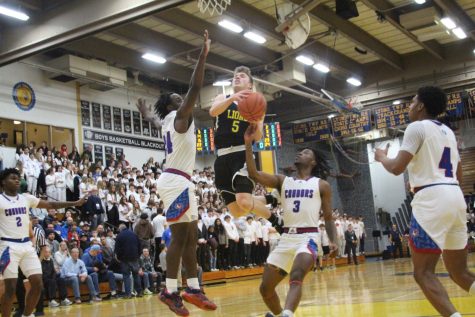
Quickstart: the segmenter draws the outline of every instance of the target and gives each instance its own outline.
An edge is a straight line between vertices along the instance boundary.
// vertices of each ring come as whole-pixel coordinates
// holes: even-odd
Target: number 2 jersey
[[[321,208],[321,199],[319,189],[319,178],[313,177],[307,180],[297,179],[290,177],[285,177],[284,181],[281,188],[281,201],[284,212],[283,213],[283,219],[285,227],[292,228],[303,228],[307,227],[318,228],[319,222],[319,215]]]
[[[230,147],[235,146],[244,145],[244,135],[247,128],[249,124],[241,115],[238,110],[236,103],[232,103],[225,111],[216,117],[215,124],[215,145],[217,149],[221,149]]]
[[[458,184],[456,173],[460,158],[457,146],[457,140],[452,130],[444,124],[434,120],[423,120],[410,123],[405,132],[402,144],[400,149],[412,153],[413,157],[408,166],[409,181],[412,188],[435,184]]]
[[[174,122],[176,117],[177,111],[172,111],[164,118],[162,128],[162,135],[164,136],[164,140],[166,152],[166,168],[170,168],[178,170],[191,175],[194,169],[196,152],[196,140],[194,120],[193,120],[185,133],[180,133],[175,130]]]
[[[36,208],[40,200],[40,199],[28,194],[19,194],[15,197],[7,196],[4,192],[0,196],[0,237],[14,239],[21,239],[29,237],[29,212],[30,208]]]

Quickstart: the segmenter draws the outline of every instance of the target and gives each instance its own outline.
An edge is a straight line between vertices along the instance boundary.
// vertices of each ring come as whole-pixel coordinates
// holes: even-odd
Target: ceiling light
[[[350,84],[354,86],[360,86],[362,84],[361,81],[356,78],[352,77],[351,77],[346,80],[349,84]]]
[[[144,53],[146,54],[142,55],[142,58],[149,60],[156,63],[162,64],[166,62],[166,59],[164,57],[157,55],[156,55],[152,53]]]
[[[230,86],[231,84],[231,82],[229,81],[217,81],[213,83],[213,86]]]
[[[313,59],[307,56],[304,55],[300,55],[296,57],[296,60],[306,65],[310,66],[314,64],[314,63]]]
[[[313,65],[313,68],[323,73],[328,73],[330,70],[328,66],[320,63],[316,63],[318,64]]]
[[[424,4],[426,1],[427,0],[413,0],[418,4]]]
[[[0,14],[1,14],[15,18],[23,21],[27,21],[29,18],[30,17],[26,14],[22,12],[8,8],[4,6],[0,6]]]
[[[459,27],[456,28],[451,31],[460,39],[464,39],[468,37],[467,36],[463,29]]]
[[[243,28],[239,25],[232,22],[228,20],[225,19],[218,22],[218,25],[231,31],[237,33],[241,33],[243,30]]]
[[[474,55],[475,53],[475,48],[473,51]]]
[[[262,44],[266,42],[266,39],[262,36],[258,34],[251,31],[249,31],[245,33],[244,36],[245,37],[257,43]]]
[[[337,115],[334,114],[330,114],[329,116],[328,114],[328,119],[331,119]]]
[[[440,21],[445,27],[451,30],[457,27],[455,23],[451,18],[447,17],[443,18]]]
[[[394,105],[398,105],[401,104],[401,100],[395,100],[395,102],[394,100],[392,104]]]
[[[21,124],[21,121],[14,120],[13,123],[14,125],[18,125]]]

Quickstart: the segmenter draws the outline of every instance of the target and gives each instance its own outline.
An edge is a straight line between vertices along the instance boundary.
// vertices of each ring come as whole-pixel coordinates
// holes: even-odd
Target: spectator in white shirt
[[[253,224],[253,218],[252,216],[248,216],[245,223],[246,229],[244,232],[244,264],[247,268],[248,267],[252,266],[251,253],[252,244],[256,244],[256,237],[255,228]]]
[[[47,174],[45,178],[46,186],[46,191],[47,197],[49,201],[57,201],[57,194],[55,185],[56,179],[55,172],[53,167],[51,167],[47,172]]]
[[[157,215],[153,218],[152,222],[152,226],[154,230],[155,248],[155,249],[159,249],[158,248],[162,242],[162,237],[165,230],[166,223],[166,219],[164,215],[163,214],[163,209],[158,209],[157,211]],[[159,260],[157,255],[155,260]]]
[[[236,227],[234,223],[232,222],[231,221],[231,217],[229,215],[225,215],[223,225],[225,229],[228,241],[228,266],[236,269],[238,264],[237,261],[237,247],[239,240],[239,235]]]

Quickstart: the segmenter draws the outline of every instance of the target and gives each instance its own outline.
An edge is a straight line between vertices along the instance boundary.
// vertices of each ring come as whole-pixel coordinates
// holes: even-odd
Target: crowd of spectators
[[[123,154],[120,158],[111,157],[104,165],[102,161],[92,162],[92,148],[88,148],[81,155],[75,147],[69,154],[65,147],[49,149],[44,141],[38,148],[32,141],[29,145],[17,149],[17,168],[22,175],[21,192],[27,192],[49,200],[76,200],[87,194],[89,199],[80,209],[54,210],[33,209],[33,224],[44,240],[39,239],[38,251],[43,264],[45,288],[43,294],[49,301],[50,306],[68,305],[72,303],[66,296],[66,287],[72,287],[75,303],[81,303],[80,284],[87,285],[90,301],[101,301],[99,283],[108,282],[109,292],[107,298],[142,296],[158,292],[166,273],[166,254],[170,236],[163,204],[157,193],[157,181],[162,172],[162,165],[151,158],[140,167],[132,167]],[[213,169],[208,167],[201,170],[195,170],[191,178],[196,185],[199,217],[197,226],[198,234],[196,253],[200,272],[247,268],[264,265],[269,252],[277,245],[280,235],[279,228],[273,228],[267,220],[252,215],[234,219],[224,204],[215,186]],[[340,239],[340,256],[346,255],[345,232],[352,223],[360,252],[364,253],[364,225],[361,218],[350,218],[335,211],[335,221]],[[320,267],[334,268],[334,262],[328,261],[329,240],[322,225],[319,240]],[[267,193],[266,189],[257,184],[254,195],[263,195]],[[283,213],[279,205],[270,208],[279,216]]]

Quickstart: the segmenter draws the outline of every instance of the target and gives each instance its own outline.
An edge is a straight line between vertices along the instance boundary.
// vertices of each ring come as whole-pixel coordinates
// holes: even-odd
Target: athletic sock
[[[178,290],[178,283],[177,279],[174,279],[166,278],[166,288],[169,293],[177,292]]]
[[[475,295],[475,282],[473,282],[469,290],[469,294],[473,296]]]
[[[116,291],[111,291],[111,295],[114,296],[117,294]]]
[[[450,316],[451,317],[462,317],[462,315],[458,312],[455,313]]]
[[[286,310],[283,311],[281,315],[284,317],[293,317],[294,315],[295,314],[291,311],[286,309]]]
[[[198,278],[191,278],[187,279],[187,286],[192,289],[200,289]]]

